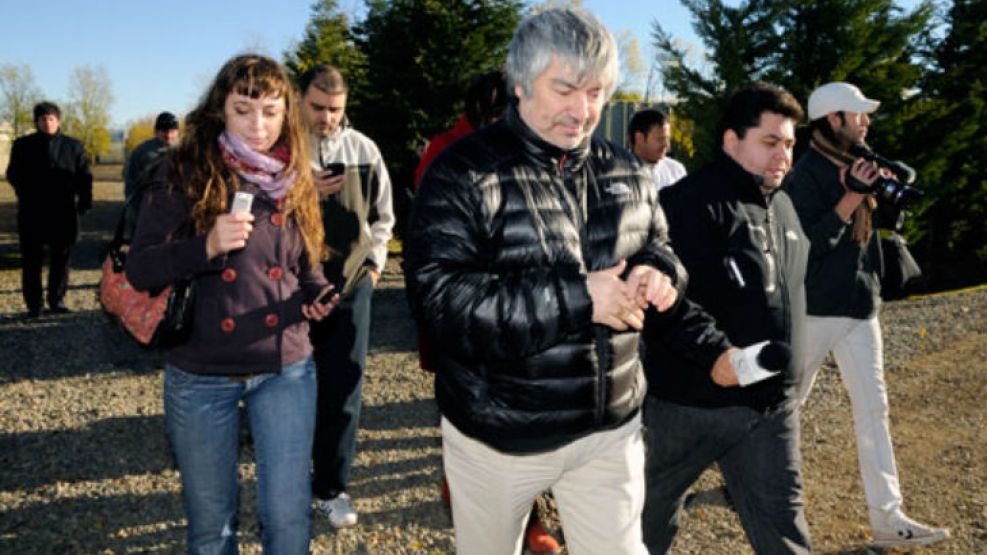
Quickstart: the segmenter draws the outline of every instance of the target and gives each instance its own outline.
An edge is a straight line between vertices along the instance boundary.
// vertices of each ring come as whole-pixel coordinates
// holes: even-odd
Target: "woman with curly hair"
[[[166,349],[164,395],[166,426],[181,471],[189,553],[236,553],[239,405],[244,405],[255,444],[258,513],[265,553],[308,553],[311,530],[310,460],[316,397],[316,378],[308,335],[308,320],[324,319],[339,298],[316,302],[331,289],[321,272],[323,230],[298,104],[286,73],[274,60],[254,54],[235,57],[224,64],[200,104],[187,116],[184,137],[172,156],[161,164],[145,197],[126,267],[127,277],[137,290],[157,289],[182,279],[193,279],[196,289],[192,335],[187,341]],[[244,211],[230,209],[237,191],[253,194],[252,206]]]

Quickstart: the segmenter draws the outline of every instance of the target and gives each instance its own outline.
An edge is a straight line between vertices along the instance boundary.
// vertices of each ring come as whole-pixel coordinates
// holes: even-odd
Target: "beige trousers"
[[[859,463],[872,529],[879,530],[887,527],[890,518],[901,513],[902,500],[889,423],[889,407],[884,374],[882,336],[878,317],[865,320],[837,317],[819,317],[809,316],[806,321],[806,339],[801,361],[801,374],[798,386],[798,400],[803,404],[810,394],[815,378],[826,355],[832,351],[851,401]]]
[[[617,429],[594,433],[552,451],[528,455],[507,454],[465,435],[446,419],[442,418],[443,456],[446,475],[450,486],[457,553],[464,555],[515,555],[521,553],[524,525],[535,498],[541,491],[551,488],[557,501],[568,550],[571,555],[646,555],[647,551],[642,541],[640,518],[644,500],[644,451],[639,414]]]

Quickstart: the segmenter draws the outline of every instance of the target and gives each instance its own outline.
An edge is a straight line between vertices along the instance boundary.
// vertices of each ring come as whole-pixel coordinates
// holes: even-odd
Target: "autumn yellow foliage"
[[[154,136],[154,122],[157,114],[152,114],[143,117],[136,121],[131,123],[127,129],[124,147],[125,149],[125,155],[129,156],[130,152],[139,145]]]

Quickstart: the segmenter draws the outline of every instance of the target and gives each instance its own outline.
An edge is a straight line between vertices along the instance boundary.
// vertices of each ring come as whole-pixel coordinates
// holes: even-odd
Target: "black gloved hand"
[[[847,189],[854,192],[864,194],[869,194],[873,192],[873,185],[870,185],[858,179],[848,171],[846,174],[844,179]]]

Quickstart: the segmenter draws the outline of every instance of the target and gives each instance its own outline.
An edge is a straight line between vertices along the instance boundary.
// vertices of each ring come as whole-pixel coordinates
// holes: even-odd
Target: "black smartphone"
[[[345,171],[346,167],[344,163],[338,162],[333,162],[325,165],[324,168],[325,170],[329,170],[333,176],[343,175]]]
[[[314,303],[315,302],[322,304],[328,304],[334,295],[338,294],[342,291],[343,287],[343,283],[332,283],[333,287],[315,299]]]

